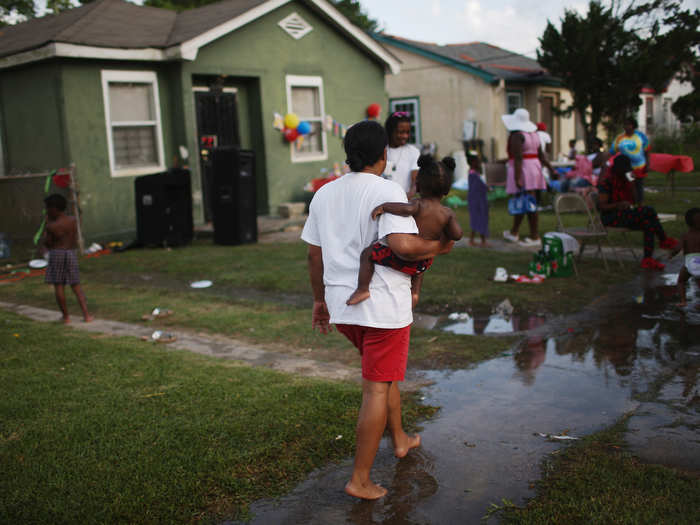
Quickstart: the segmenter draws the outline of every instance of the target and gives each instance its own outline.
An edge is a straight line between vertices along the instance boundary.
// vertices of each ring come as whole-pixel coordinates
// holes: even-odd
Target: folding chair
[[[637,256],[637,254],[634,250],[632,241],[630,239],[629,234],[635,231],[622,226],[617,227],[613,226],[607,226],[603,225],[603,228],[609,233],[617,233],[621,234],[623,242],[623,249],[628,251],[631,255],[633,261],[642,258]],[[599,196],[597,192],[594,192],[590,194],[593,200],[598,218],[600,222],[599,209],[599,202],[598,200]],[[613,247],[617,258],[620,260],[620,258],[616,247]]]
[[[598,248],[597,252],[603,260],[606,271],[610,271],[605,253],[600,243],[606,241],[609,247],[611,247],[606,229],[602,224],[597,213],[591,211],[582,196],[576,193],[559,194],[555,197],[554,206],[557,223],[557,231],[571,235],[579,242],[580,246],[578,257],[580,259],[584,251],[586,244],[595,242]],[[569,214],[585,215],[587,221],[584,226],[566,226],[564,217]],[[579,273],[576,262],[576,257],[573,258],[575,272],[578,278]],[[619,264],[623,267],[622,262],[614,251]]]
[[[501,186],[505,187],[507,176],[506,164],[502,162],[490,162],[485,164],[485,173],[486,183],[489,187],[494,186]]]

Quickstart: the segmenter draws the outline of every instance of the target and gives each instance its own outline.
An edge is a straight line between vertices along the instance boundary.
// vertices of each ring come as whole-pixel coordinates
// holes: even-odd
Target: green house
[[[135,230],[134,177],[187,165],[191,172],[194,223],[203,224],[208,218],[209,191],[203,183],[212,147],[235,145],[255,152],[258,214],[274,213],[280,203],[304,199],[304,185],[324,169],[343,162],[342,129],[364,118],[367,106],[376,102],[387,108],[384,74],[399,71],[399,62],[378,43],[354,26],[326,0],[228,0],[179,13],[169,10],[139,6],[120,0],[97,0],[84,6],[0,29],[0,218],[1,230],[17,238],[30,238],[36,229],[36,209],[41,207],[44,179],[33,182],[23,174],[43,172],[75,163],[79,185],[83,230],[88,241],[131,235]],[[294,113],[311,125],[311,134],[289,144],[275,124],[275,114]]]

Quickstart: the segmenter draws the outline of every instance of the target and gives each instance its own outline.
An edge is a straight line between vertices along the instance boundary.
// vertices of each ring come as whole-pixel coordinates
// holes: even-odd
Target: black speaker
[[[191,192],[190,171],[183,169],[172,169],[167,172],[137,177],[135,183],[136,217],[138,243],[144,245],[166,245],[175,246],[190,243],[193,237],[192,198]]]
[[[215,244],[232,245],[257,242],[257,220],[256,187],[254,152],[233,147],[220,147],[211,151],[212,172],[211,183],[211,200]]]

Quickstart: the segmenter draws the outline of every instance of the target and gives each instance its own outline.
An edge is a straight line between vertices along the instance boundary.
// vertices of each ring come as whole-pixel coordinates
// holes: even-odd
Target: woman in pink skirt
[[[523,108],[519,108],[512,114],[502,115],[502,119],[510,134],[507,147],[508,153],[506,192],[512,196],[524,190],[534,196],[536,191],[546,189],[546,184],[542,171],[542,165],[547,166],[552,174],[554,170],[544,155],[540,144],[540,140],[536,132],[537,126],[530,119],[529,112]],[[524,215],[514,215],[512,228],[503,232],[503,236],[507,241],[516,242],[528,246],[536,246],[542,244],[538,231],[538,215],[536,211],[527,214],[530,230],[530,236],[520,241],[519,231]]]

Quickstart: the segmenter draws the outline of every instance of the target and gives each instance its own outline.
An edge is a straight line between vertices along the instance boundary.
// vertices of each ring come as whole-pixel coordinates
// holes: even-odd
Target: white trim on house
[[[310,162],[328,160],[327,141],[324,123],[325,119],[325,109],[323,83],[322,77],[316,76],[285,75],[287,106],[289,112],[296,112],[292,106],[292,87],[313,87],[318,88],[319,92],[320,116],[311,118],[309,115],[299,115],[300,119],[316,123],[320,123],[321,135],[321,143],[322,151],[315,154],[311,153],[302,153],[297,151],[295,143],[290,143],[290,154],[292,163]]]
[[[116,60],[157,61],[166,60],[166,53],[162,50],[153,48],[135,49],[108,48],[62,43],[51,43],[36,49],[0,58],[0,69],[7,68],[32,62],[55,57],[86,58]]]
[[[292,1],[293,0],[268,0],[268,1],[189,40],[163,50],[155,48],[133,49],[110,48],[62,43],[51,43],[36,49],[0,58],[0,70],[30,62],[56,57],[88,58],[99,59],[151,61],[184,60],[192,61],[196,59],[199,49],[217,39]],[[395,74],[400,73],[400,63],[377,42],[351,23],[326,0],[306,0],[326,15],[333,23],[351,36],[367,51],[378,58]]]
[[[101,74],[103,90],[103,102],[107,136],[110,173],[112,177],[131,176],[143,175],[165,170],[163,140],[157,74],[153,71],[101,70]],[[109,83],[130,83],[128,82],[151,84],[153,96],[153,104],[155,115],[154,121],[134,122],[118,122],[122,126],[130,126],[151,125],[155,126],[157,164],[148,166],[117,169],[115,165],[115,159],[113,145],[113,125],[110,113],[109,92]]]

